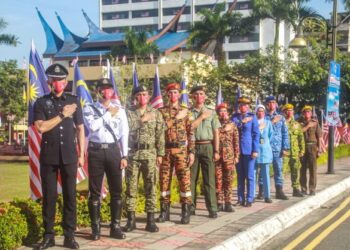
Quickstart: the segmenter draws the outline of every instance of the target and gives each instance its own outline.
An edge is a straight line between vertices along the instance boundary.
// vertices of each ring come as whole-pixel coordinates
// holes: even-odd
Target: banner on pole
[[[330,126],[336,126],[339,122],[339,112],[340,90],[340,64],[333,61],[331,61],[330,64],[329,77],[328,81],[327,98],[327,106],[326,119]]]

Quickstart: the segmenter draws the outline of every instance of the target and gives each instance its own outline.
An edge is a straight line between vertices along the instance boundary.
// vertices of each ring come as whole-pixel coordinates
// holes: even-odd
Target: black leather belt
[[[212,141],[210,140],[196,140],[195,143],[197,145],[208,144],[212,144]]]
[[[135,150],[142,150],[153,149],[156,147],[152,144],[136,144],[134,148],[132,149]]]
[[[169,142],[165,144],[165,147],[168,148],[178,148],[182,146],[184,146],[188,143],[185,141],[181,141],[177,142]]]
[[[113,148],[117,147],[117,144],[115,143],[102,143],[92,142],[90,141],[88,145],[90,147],[88,148],[100,149],[104,149]]]

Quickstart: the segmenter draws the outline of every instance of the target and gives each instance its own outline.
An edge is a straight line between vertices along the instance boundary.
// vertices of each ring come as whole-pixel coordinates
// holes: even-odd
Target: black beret
[[[143,85],[139,85],[139,86],[133,89],[132,94],[135,95],[140,92],[148,91],[148,89]]]
[[[200,85],[196,85],[198,86],[195,86],[191,89],[190,94],[192,94],[196,92],[197,91],[205,91],[205,87]]]
[[[68,74],[68,70],[62,65],[57,63],[50,65],[46,70],[45,72],[48,77],[57,78],[66,78]]]
[[[108,87],[106,86],[111,87],[113,88],[113,85],[110,80],[111,79],[105,78],[103,78],[99,80],[96,87],[98,88],[103,87]]]

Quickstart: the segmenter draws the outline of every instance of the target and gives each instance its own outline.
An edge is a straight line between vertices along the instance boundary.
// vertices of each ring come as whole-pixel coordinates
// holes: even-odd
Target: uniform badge
[[[53,103],[52,100],[48,99],[50,100],[46,100],[46,103],[47,107],[52,108],[53,107]]]

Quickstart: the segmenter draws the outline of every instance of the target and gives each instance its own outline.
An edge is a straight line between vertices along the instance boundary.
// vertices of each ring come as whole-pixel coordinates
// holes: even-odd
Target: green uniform
[[[288,128],[290,147],[289,155],[284,158],[283,163],[283,169],[287,169],[287,167],[289,167],[291,174],[292,187],[298,189],[299,189],[300,184],[299,179],[300,175],[299,173],[301,166],[300,157],[304,156],[305,150],[305,146],[304,137],[301,124],[296,121],[293,118],[289,121],[286,120],[286,124]]]
[[[195,207],[196,203],[196,187],[198,179],[199,173],[199,168],[201,168],[203,179],[204,187],[204,191],[206,206],[209,212],[217,212],[217,201],[216,197],[215,176],[215,169],[213,157],[213,150],[214,130],[220,128],[220,123],[217,116],[216,112],[212,110],[212,115],[206,119],[201,122],[195,131],[195,138],[196,142],[195,149],[195,160],[193,165],[191,168],[191,184],[192,202]],[[204,106],[200,111],[195,108],[191,110],[194,120],[198,118],[204,110],[210,109],[208,107]]]
[[[164,122],[161,113],[152,107],[148,106],[143,114],[138,108],[131,108],[127,114],[130,132],[129,133],[129,148],[130,146],[129,158],[130,162],[126,170],[126,207],[127,211],[131,212],[135,211],[139,172],[142,173],[144,184],[144,190],[146,198],[146,212],[154,213],[156,205],[156,173],[157,169],[156,164],[156,156],[165,156],[164,147]],[[141,118],[144,113],[154,113],[154,118],[144,123],[141,122]]]

